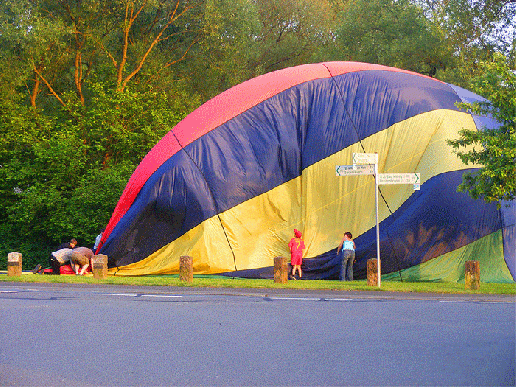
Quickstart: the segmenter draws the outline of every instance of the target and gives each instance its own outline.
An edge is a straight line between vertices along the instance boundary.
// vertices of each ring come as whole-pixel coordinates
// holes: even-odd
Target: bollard
[[[283,257],[275,257],[274,260],[274,282],[277,283],[287,283],[288,281],[288,267],[287,258]]]
[[[98,255],[94,255],[91,260],[92,266],[93,277],[97,279],[103,279],[107,277],[107,273],[108,269],[107,267],[108,259],[107,255],[100,254]]]
[[[180,262],[179,275],[180,281],[191,282],[193,281],[193,258],[189,256],[181,256],[180,258]]]
[[[378,262],[376,258],[372,258],[367,261],[367,285],[370,286],[378,286]]]
[[[17,252],[10,252],[12,253],[8,253],[8,264],[7,262],[8,270],[8,276],[21,276],[22,272],[22,254]]]
[[[465,285],[466,289],[478,290],[480,286],[480,274],[479,261],[470,260],[465,262]]]

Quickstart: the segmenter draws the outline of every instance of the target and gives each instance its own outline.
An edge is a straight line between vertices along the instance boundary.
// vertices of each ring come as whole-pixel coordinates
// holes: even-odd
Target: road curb
[[[307,289],[257,288],[216,288],[194,287],[162,286],[147,286],[96,284],[43,283],[30,283],[1,281],[0,287],[17,287],[31,289],[38,288],[56,290],[88,290],[113,292],[118,291],[142,294],[166,294],[189,295],[233,296],[248,297],[275,298],[279,297],[332,299],[380,300],[428,300],[452,302],[499,302],[516,303],[516,295],[484,294],[467,294],[399,292],[381,291],[354,291]]]

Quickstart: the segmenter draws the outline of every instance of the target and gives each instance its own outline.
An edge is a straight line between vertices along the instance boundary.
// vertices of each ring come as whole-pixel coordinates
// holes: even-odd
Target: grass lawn
[[[4,282],[45,283],[97,284],[145,286],[201,287],[206,288],[253,288],[325,290],[344,291],[415,292],[430,293],[465,294],[503,294],[516,295],[516,283],[503,284],[487,283],[480,283],[480,290],[466,290],[464,283],[424,282],[412,282],[382,281],[381,288],[368,286],[366,280],[345,282],[330,280],[289,281],[285,284],[276,283],[272,280],[231,278],[212,275],[195,276],[192,283],[181,282],[178,275],[140,276],[136,277],[118,276],[109,276],[105,279],[96,279],[91,276],[62,275],[58,276],[24,273],[19,277],[10,277],[4,272],[0,272],[0,281]]]

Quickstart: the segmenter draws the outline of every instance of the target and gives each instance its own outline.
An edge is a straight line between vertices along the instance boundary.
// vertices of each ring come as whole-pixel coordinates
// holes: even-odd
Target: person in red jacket
[[[288,245],[291,253],[292,277],[294,279],[296,279],[295,275],[297,270],[301,279],[302,275],[302,271],[301,269],[303,250],[305,247],[304,242],[301,238],[302,234],[299,230],[295,229],[294,232],[295,237],[291,239]]]

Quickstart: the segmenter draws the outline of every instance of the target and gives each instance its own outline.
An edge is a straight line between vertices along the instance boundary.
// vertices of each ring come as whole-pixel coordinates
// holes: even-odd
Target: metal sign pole
[[[376,220],[376,231],[377,253],[377,275],[378,281],[377,281],[379,289],[381,286],[381,267],[380,248],[380,244],[379,221],[379,215],[378,194],[379,190],[378,179],[379,179],[378,172],[378,164],[375,164],[375,198]]]

